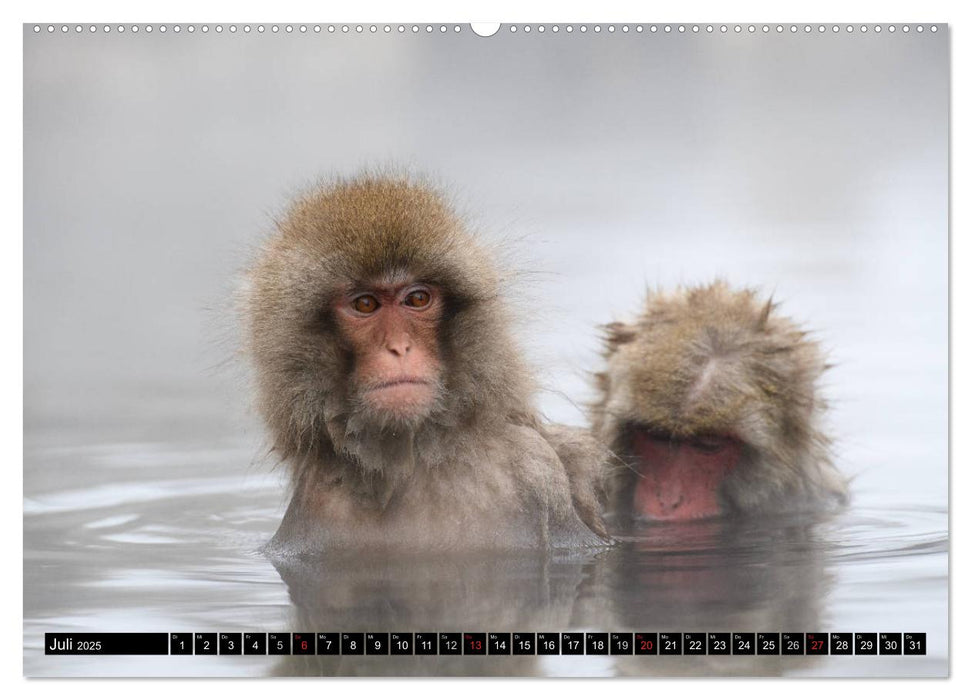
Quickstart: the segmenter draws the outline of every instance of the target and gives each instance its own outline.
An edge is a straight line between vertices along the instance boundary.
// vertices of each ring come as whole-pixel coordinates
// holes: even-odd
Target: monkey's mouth
[[[742,443],[732,436],[714,435],[679,438],[642,428],[636,428],[631,431],[631,449],[636,476],[631,497],[632,516],[654,520],[690,520],[714,517],[723,514],[722,493],[723,482],[737,465],[742,453]]]
[[[425,416],[436,403],[439,393],[437,383],[419,377],[404,376],[377,382],[365,387],[363,399],[368,406],[384,419],[396,421],[411,421]]]
[[[367,387],[367,391],[375,391],[397,387],[407,385],[416,385],[431,386],[431,382],[417,377],[401,377],[374,384]]]

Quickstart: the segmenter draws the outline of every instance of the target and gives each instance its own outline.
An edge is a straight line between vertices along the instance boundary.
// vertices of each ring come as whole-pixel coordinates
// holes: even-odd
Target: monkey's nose
[[[411,348],[410,338],[406,336],[397,338],[389,339],[386,344],[387,349],[394,355],[401,357],[407,355]]]

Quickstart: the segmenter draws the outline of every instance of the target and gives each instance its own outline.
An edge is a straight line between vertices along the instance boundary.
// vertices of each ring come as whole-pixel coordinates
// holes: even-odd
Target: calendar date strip
[[[223,633],[60,633],[45,633],[45,655],[260,655],[426,656],[602,655],[606,656],[725,655],[743,656],[788,655],[926,655],[926,633],[881,633],[627,632],[499,632],[420,632],[398,633],[357,632],[282,633],[255,632]]]

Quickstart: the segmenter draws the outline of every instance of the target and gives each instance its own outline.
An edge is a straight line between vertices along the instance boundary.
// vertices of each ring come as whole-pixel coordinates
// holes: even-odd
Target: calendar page
[[[693,676],[940,677],[949,675],[949,28],[946,23],[816,23],[28,23],[23,26],[24,576],[23,672],[27,676]]]

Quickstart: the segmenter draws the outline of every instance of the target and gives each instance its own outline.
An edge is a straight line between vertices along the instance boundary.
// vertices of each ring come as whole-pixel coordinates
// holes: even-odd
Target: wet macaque
[[[293,497],[271,548],[302,552],[370,545],[400,549],[569,547],[601,544],[603,527],[592,496],[599,467],[572,463],[605,458],[588,433],[542,424],[533,405],[531,378],[510,335],[505,305],[527,303],[493,266],[489,254],[438,193],[418,181],[400,178],[366,176],[314,189],[296,201],[264,248],[251,272],[246,302],[250,353],[255,369],[259,409],[268,427],[274,450],[290,469]]]
[[[761,300],[753,290],[734,290],[722,281],[706,286],[649,295],[642,313],[634,322],[607,325],[606,352],[607,369],[597,377],[601,395],[593,410],[594,433],[610,446],[624,464],[608,479],[608,503],[614,520],[687,520],[747,513],[790,510],[843,502],[846,492],[845,482],[830,462],[829,439],[818,426],[826,406],[816,387],[826,366],[819,346],[789,319],[776,313],[772,300]]]

